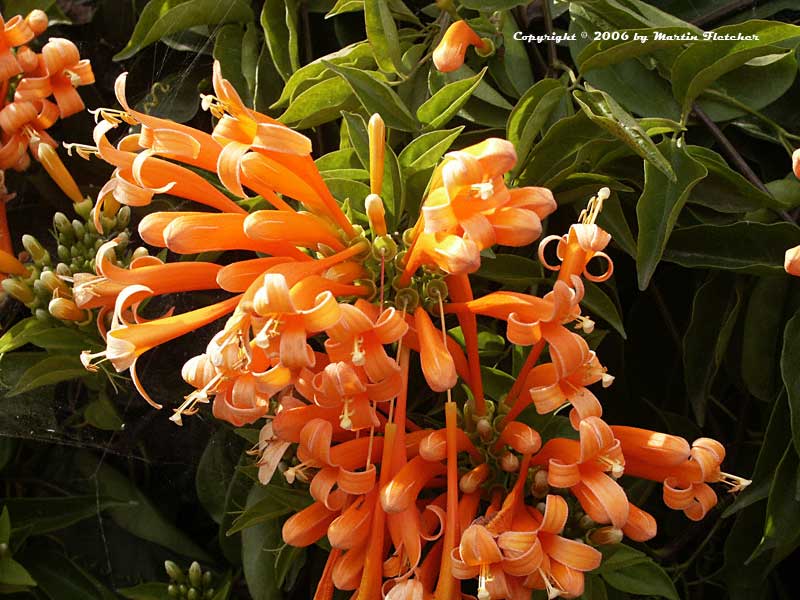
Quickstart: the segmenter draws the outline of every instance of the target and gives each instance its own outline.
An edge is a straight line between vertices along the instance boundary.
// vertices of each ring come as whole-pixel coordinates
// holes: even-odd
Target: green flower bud
[[[35,237],[27,234],[22,236],[22,242],[25,249],[30,255],[33,261],[38,264],[50,264],[50,258],[49,253],[39,242]]]
[[[91,216],[91,212],[93,207],[93,201],[88,198],[81,202],[74,204],[74,208],[77,214],[85,220],[89,220]]]
[[[69,248],[65,245],[59,244],[57,248],[57,255],[60,261],[67,261],[70,257],[70,252]]]
[[[132,260],[138,258],[144,257],[149,255],[149,250],[145,247],[137,247],[132,254]]]
[[[177,564],[172,561],[168,560],[164,562],[165,570],[170,579],[179,583],[183,582],[185,580],[185,576],[183,572]]]
[[[116,217],[117,221],[117,227],[121,229],[127,227],[130,222],[131,214],[131,209],[129,206],[123,205],[119,210]]]
[[[41,308],[38,308],[34,311],[34,315],[36,319],[42,322],[50,322],[50,315],[48,311]]]
[[[89,220],[88,220],[86,224],[86,229],[88,233],[93,234],[97,234],[98,232],[94,224],[94,220],[93,218]]]
[[[85,225],[76,219],[72,221],[72,226],[74,234],[77,239],[82,239],[86,233]]]
[[[200,592],[195,588],[193,587],[188,590],[187,596],[187,600],[200,600]]]
[[[207,571],[203,573],[203,585],[204,587],[208,587],[211,585],[212,581],[212,573],[209,571]]]
[[[108,234],[116,229],[117,222],[115,218],[110,218],[102,215],[100,219],[104,234]]]
[[[214,597],[216,589],[212,588],[208,588],[210,589],[207,589],[204,595],[205,600],[210,600]]]
[[[59,233],[63,234],[72,233],[72,228],[71,223],[66,215],[58,211],[53,218],[53,223],[54,227]]]
[[[170,584],[167,589],[168,595],[171,597],[178,597],[179,591],[177,586],[173,584]]]
[[[35,299],[32,288],[18,279],[7,278],[2,281],[2,288],[8,295],[25,304],[31,303]]]
[[[188,590],[187,586],[185,584],[181,583],[178,587],[179,592],[180,596],[184,597],[187,594]]]
[[[59,276],[64,277],[72,277],[72,271],[66,263],[60,262],[56,267],[56,272]]]
[[[194,561],[190,566],[189,571],[189,581],[193,587],[202,587],[202,570],[198,562]]]

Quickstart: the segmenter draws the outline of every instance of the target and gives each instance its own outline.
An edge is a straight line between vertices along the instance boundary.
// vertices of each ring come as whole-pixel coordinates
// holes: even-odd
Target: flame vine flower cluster
[[[57,143],[47,132],[57,121],[83,111],[85,106],[76,88],[94,83],[94,74],[89,60],[81,59],[77,46],[70,40],[63,38],[50,38],[37,53],[29,44],[46,31],[48,26],[48,16],[41,10],[35,9],[25,17],[17,15],[7,20],[0,13],[0,275],[11,274],[28,277],[28,270],[13,254],[5,204],[15,196],[9,193],[5,185],[5,170],[25,171],[31,164],[31,156],[38,161],[69,198],[76,204],[84,199],[77,186],[56,152]]]
[[[122,267],[113,260],[114,239],[97,251],[96,276],[76,284],[73,295],[80,308],[100,308],[107,327],[105,351],[81,357],[88,369],[108,360],[117,371],[129,370],[140,393],[156,408],[137,376],[136,360],[149,349],[228,317],[202,353],[185,362],[181,376],[195,389],[171,412],[177,424],[209,402],[215,416],[238,426],[260,422],[259,478],[265,484],[278,477],[307,490],[314,503],[287,519],[282,538],[293,546],[309,546],[326,536],[332,547],[314,598],[331,599],[335,589],[353,591],[355,599],[455,599],[476,586],[478,599],[528,598],[531,590],[545,590],[549,598],[581,596],[585,573],[601,565],[597,545],[653,538],[656,519],[630,502],[618,480],[623,474],[662,483],[664,504],[697,521],[717,503],[716,483],[739,489],[749,482],[721,471],[725,449],[708,437],[692,441],[657,432],[607,424],[591,387],[614,382],[582,335],[594,326],[581,309],[585,279],[599,282],[611,276],[614,266],[604,251],[611,237],[594,223],[609,190],[601,189],[566,235],[544,238],[539,259],[559,275],[551,291],[542,296],[500,290],[475,298],[469,276],[480,267],[481,251],[496,245],[525,246],[541,236],[541,221],[557,207],[547,188],[508,188],[503,177],[517,161],[512,144],[496,137],[446,155],[432,176],[418,220],[402,234],[390,230],[381,198],[385,131],[379,115],[369,120],[371,193],[363,206],[368,222],[353,223],[327,188],[312,159],[310,140],[246,106],[214,65],[214,95],[203,97],[203,106],[218,119],[211,134],[132,110],[125,99],[125,75],[117,80],[116,93],[123,110],[103,109],[92,146],[80,148],[116,166],[115,174],[98,195],[95,217],[109,201],[136,207],[147,205],[156,194],[167,194],[204,205],[202,211],[154,212],[141,219],[138,233],[146,243],[180,255],[229,250],[252,252],[252,257],[223,265],[199,261],[163,262],[151,258]],[[497,406],[485,398],[478,351],[478,318],[504,321],[509,343],[530,348],[516,382]],[[188,312],[147,320],[139,314],[139,304],[152,297],[197,290],[228,291],[229,298]],[[537,431],[517,418],[530,405],[543,415],[569,406],[574,437],[543,440]],[[419,395],[441,399],[445,426],[434,430],[411,419],[408,400]],[[230,197],[245,198],[253,192],[272,207],[249,213]],[[430,391],[409,389],[409,370],[418,360]],[[124,122],[141,128],[113,145],[106,136]],[[470,390],[468,401],[458,403],[451,392],[460,380]],[[463,346],[448,333],[448,321],[461,327]],[[548,264],[543,253],[552,242],[559,262]],[[592,260],[607,265],[601,276],[586,269]],[[228,194],[208,182],[215,175]]]

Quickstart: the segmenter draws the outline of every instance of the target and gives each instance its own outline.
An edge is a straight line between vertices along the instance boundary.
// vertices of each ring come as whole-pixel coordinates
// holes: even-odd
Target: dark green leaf
[[[634,118],[623,109],[610,95],[600,91],[590,91],[584,92],[577,90],[572,93],[583,110],[591,120],[614,135],[640,156],[666,176],[670,182],[676,182],[676,176],[669,161],[662,155],[658,148]]]
[[[486,71],[485,67],[475,76],[447,84],[436,92],[433,96],[421,105],[417,111],[417,118],[426,125],[426,129],[437,129],[449,122],[467,101],[479,85]]]
[[[144,9],[129,41],[125,48],[114,56],[114,60],[119,61],[129,58],[145,47],[168,35],[200,25],[219,25],[227,23],[247,23],[255,18],[248,3],[243,0],[232,0],[222,3],[215,0],[150,0]]]
[[[515,39],[514,34],[521,29],[514,16],[513,12],[504,12],[502,19],[503,49],[490,57],[489,62],[491,75],[505,93],[518,99],[535,83],[525,41]]]
[[[276,554],[283,545],[281,534],[281,524],[276,520],[268,520],[246,529],[242,533],[242,559],[245,578],[252,600],[274,600],[281,597],[280,590],[280,585],[276,571]],[[247,497],[246,510],[255,505],[266,497],[267,486],[255,485]]]
[[[242,25],[233,23],[222,26],[217,32],[213,51],[213,59],[219,61],[223,77],[232,84],[246,105],[252,104],[252,98],[248,84],[243,71],[243,41],[245,34],[245,29]]]
[[[662,568],[645,555],[623,546],[626,550],[608,554],[604,553],[607,557],[599,569],[599,573],[608,585],[620,591],[639,595],[656,596],[673,600],[680,600],[672,581]]]
[[[702,427],[705,421],[706,409],[711,386],[719,368],[739,312],[741,297],[733,275],[722,274],[712,277],[699,288],[695,296],[692,308],[691,319],[683,340],[684,377],[689,401],[694,411],[696,422]]]
[[[527,90],[510,113],[506,127],[508,140],[513,143],[517,152],[518,162],[514,169],[514,173],[520,172],[527,162],[527,158],[537,136],[544,131],[549,118],[555,111],[562,100],[568,96],[566,89],[558,80],[548,78],[538,82]]]
[[[100,497],[92,495],[88,496],[76,496],[32,498],[9,498],[5,500],[5,505],[14,517],[13,526],[15,530],[23,530],[30,535],[40,535],[62,529],[91,517],[96,517],[98,512],[114,508],[122,508],[128,506],[126,502],[107,497]]]
[[[129,600],[164,600],[169,597],[167,592],[168,584],[157,582],[149,582],[130,587],[116,590],[118,593]]]
[[[753,287],[743,325],[741,366],[743,379],[750,393],[761,400],[771,402],[775,397],[781,335],[784,321],[783,311],[789,284],[789,278],[780,275],[773,277],[766,277],[758,280]]]
[[[798,366],[800,362],[800,310],[788,322],[784,332],[783,345],[780,364],[783,381],[787,391],[791,413],[792,433],[796,451],[800,451],[800,370]]]
[[[671,164],[676,177],[675,182],[671,180],[649,162],[645,162],[645,184],[643,193],[637,205],[637,214],[639,226],[637,261],[638,281],[640,290],[646,289],[660,259],[678,216],[692,189],[707,173],[707,169],[689,155],[684,144],[671,140],[666,140],[659,145],[659,149]]]
[[[248,505],[245,511],[234,520],[231,528],[227,532],[228,536],[263,522],[276,519],[287,514],[297,512],[312,503],[308,495],[298,490],[268,484],[260,494],[261,499],[252,505]]]
[[[88,373],[81,363],[79,355],[73,354],[66,355],[48,354],[42,353],[42,359],[25,371],[8,394],[9,398],[37,388],[76,378],[85,377]]]
[[[52,600],[113,600],[118,597],[66,556],[52,543],[38,543],[26,547],[21,559],[37,582],[39,590]]]
[[[623,339],[628,339],[618,310],[614,302],[603,290],[601,286],[585,280],[584,285],[585,294],[581,304],[594,316],[599,317],[605,321],[610,325],[621,335]]]
[[[84,477],[96,479],[98,492],[103,496],[125,503],[125,507],[109,509],[109,515],[121,527],[139,538],[159,544],[177,553],[204,561],[209,561],[209,555],[193,542],[180,530],[161,514],[144,494],[128,479],[106,464],[87,454],[80,454],[77,461],[77,468]]]
[[[399,163],[404,172],[411,171],[418,171],[435,167],[464,128],[458,127],[453,129],[446,130],[432,131],[415,138],[407,145],[403,149],[398,157]]]
[[[490,281],[516,286],[530,286],[542,280],[543,276],[542,266],[537,262],[522,256],[507,254],[497,254],[495,258],[482,260],[481,266],[475,275]]]
[[[299,67],[299,53],[296,18],[297,10],[294,0],[281,1],[273,0],[265,0],[260,18],[260,22],[263,29],[266,41],[275,66],[284,80],[288,80]]]
[[[676,26],[658,28],[630,29],[617,31],[619,39],[615,40],[594,40],[582,49],[576,60],[579,69],[583,73],[592,69],[605,67],[619,63],[628,59],[635,58],[666,48],[675,48],[683,46],[688,42],[680,37],[697,35],[697,29],[691,27]],[[642,38],[647,39],[643,44]]]
[[[30,343],[42,333],[54,327],[54,324],[50,322],[44,322],[34,317],[29,317],[20,321],[7,330],[0,338],[0,355]]]
[[[672,67],[672,86],[674,95],[682,104],[684,114],[688,113],[694,100],[708,87],[723,75],[758,57],[788,53],[788,49],[774,45],[800,36],[800,27],[777,22],[752,20],[745,23],[721,27],[713,31],[718,35],[745,36],[755,36],[754,40],[716,40],[712,43],[706,42],[695,43],[679,55]]]
[[[705,206],[724,213],[735,213],[748,212],[766,207],[774,207],[779,206],[773,198],[756,187],[741,175],[730,168],[721,156],[710,149],[700,146],[687,146],[690,155],[708,169],[708,175],[696,185],[689,197],[688,202]]]
[[[199,461],[195,478],[195,483],[198,499],[213,520],[219,525],[224,517],[227,492],[243,449],[243,441],[227,428],[220,428],[211,436]]]
[[[692,268],[711,268],[737,271],[759,275],[766,275],[782,273],[785,253],[786,249],[800,244],[800,228],[785,222],[771,224],[743,221],[730,225],[698,225],[674,231],[664,253],[664,260]]]
[[[763,536],[761,541],[747,562],[754,560],[767,550],[773,550],[771,561],[773,566],[782,560],[800,545],[800,503],[796,496],[798,485],[798,468],[800,464],[795,446],[788,446],[775,471],[773,482],[769,492]]]
[[[3,509],[0,515],[0,544],[8,544],[10,539],[11,532],[11,528],[10,519],[8,508],[4,503]]]
[[[350,67],[338,66],[328,63],[324,64],[346,81],[369,114],[380,113],[388,127],[404,131],[415,131],[419,126],[416,120],[394,90],[382,81],[364,71]]]
[[[793,173],[786,178],[769,182],[766,186],[774,199],[779,204],[786,210],[790,210],[800,206],[800,183]]]

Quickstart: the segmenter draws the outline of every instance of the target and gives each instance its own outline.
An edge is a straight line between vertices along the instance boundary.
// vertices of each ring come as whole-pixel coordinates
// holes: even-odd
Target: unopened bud
[[[145,247],[138,247],[140,248],[136,248],[132,254],[132,259],[140,258],[149,255],[149,250]]]
[[[594,545],[608,545],[621,543],[624,536],[623,531],[611,526],[606,526],[594,530],[589,533],[587,537],[588,541]]]
[[[578,524],[582,529],[587,530],[594,528],[596,525],[595,521],[585,514],[579,519]]]
[[[541,469],[536,471],[533,478],[533,482],[531,488],[532,495],[537,498],[544,498],[549,493],[548,474],[546,469]]]
[[[372,255],[377,260],[391,261],[397,255],[398,247],[394,240],[389,235],[379,235],[372,244]]]
[[[510,452],[505,452],[500,459],[500,466],[503,471],[511,473],[516,472],[519,468],[520,464],[519,460],[515,455]]]
[[[47,29],[49,20],[46,13],[39,9],[34,9],[26,16],[25,20],[33,32],[36,37]]]
[[[482,439],[487,439],[490,437],[493,430],[489,419],[482,417],[477,421],[476,426],[476,430],[479,435]]]
[[[384,171],[385,141],[385,125],[383,120],[379,114],[375,113],[371,117],[368,124],[370,180],[370,190],[372,194],[380,194],[382,187]],[[386,234],[385,230],[379,234],[381,235]]]
[[[188,573],[190,583],[193,587],[197,588],[202,586],[202,570],[198,562],[194,561],[190,566]]]
[[[365,200],[365,206],[371,229],[374,235],[379,236],[385,236],[388,230],[385,220],[385,211],[383,203],[380,197],[377,193],[370,193]]]
[[[53,271],[45,271],[40,275],[39,279],[49,292],[54,292],[57,290],[64,294],[70,294],[69,286]]]
[[[86,229],[84,224],[80,220],[74,219],[72,223],[73,232],[75,236],[79,241],[83,239],[86,234]]]
[[[7,278],[2,281],[2,288],[8,295],[25,304],[31,303],[34,299],[34,294],[32,289],[26,284],[16,279]]]
[[[89,220],[91,215],[91,211],[93,207],[93,201],[88,198],[74,204],[74,208],[77,214],[85,220]]]
[[[48,251],[40,244],[36,238],[26,233],[22,238],[22,243],[26,250],[30,255],[33,261],[38,264],[42,264],[46,265],[50,263],[50,256]]]
[[[128,206],[122,206],[118,211],[116,217],[116,224],[118,228],[123,228],[127,227],[130,222],[131,214],[131,208]]]
[[[187,595],[187,600],[200,600],[200,592],[194,587],[193,587],[188,590]]]
[[[62,262],[56,266],[56,273],[61,277],[72,277],[72,272],[68,265]]]
[[[209,571],[205,571],[203,574],[203,586],[207,588],[211,585],[212,581],[212,573]]]
[[[165,570],[170,579],[179,583],[184,582],[185,576],[183,572],[177,564],[173,561],[167,560],[164,564]]]
[[[87,312],[78,308],[74,301],[67,298],[60,297],[54,298],[49,302],[48,309],[51,315],[60,320],[65,321],[82,322],[87,319]]]
[[[481,484],[485,482],[489,475],[489,469],[488,464],[484,463],[477,466],[465,474],[460,478],[459,485],[460,490],[464,493],[467,494],[475,492]]]

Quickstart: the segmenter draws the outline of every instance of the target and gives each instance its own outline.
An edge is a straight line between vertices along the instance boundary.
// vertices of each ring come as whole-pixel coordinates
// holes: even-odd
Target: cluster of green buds
[[[203,571],[198,561],[192,562],[186,574],[176,563],[168,560],[164,563],[166,572],[170,579],[167,590],[169,597],[190,600],[209,600],[214,597],[216,591],[213,586],[213,577],[210,571]]]
[[[38,319],[45,321],[54,318],[66,323],[87,327],[92,321],[92,312],[78,308],[73,300],[72,287],[73,277],[80,272],[94,274],[95,258],[98,249],[108,240],[116,238],[120,241],[116,249],[118,262],[126,264],[135,257],[147,253],[145,247],[129,252],[129,225],[131,212],[129,207],[116,204],[110,208],[104,208],[104,213],[98,218],[102,228],[101,234],[95,225],[94,210],[91,199],[74,204],[77,218],[70,220],[64,213],[58,212],[53,217],[53,235],[57,245],[54,257],[33,235],[23,235],[22,242],[26,252],[20,257],[28,270],[28,275],[13,275],[2,281],[2,288],[10,296],[25,304]]]

